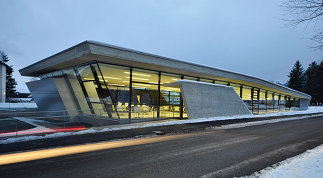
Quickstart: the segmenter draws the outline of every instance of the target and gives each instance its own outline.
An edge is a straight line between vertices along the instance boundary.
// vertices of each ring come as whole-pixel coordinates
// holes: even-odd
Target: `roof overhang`
[[[264,86],[269,88],[291,94],[292,95],[307,99],[311,99],[311,96],[295,90],[254,77],[246,75],[214,68],[191,63],[169,58],[151,54],[115,46],[93,41],[85,41],[65,50],[42,60],[24,68],[19,70],[22,76],[30,76],[37,77],[43,74],[63,69],[94,61],[142,68],[164,72],[177,73],[204,78],[230,79],[242,83],[249,83],[260,86]]]

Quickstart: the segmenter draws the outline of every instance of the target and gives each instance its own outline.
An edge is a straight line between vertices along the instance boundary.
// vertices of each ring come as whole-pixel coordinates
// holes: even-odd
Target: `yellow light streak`
[[[15,153],[3,155],[0,155],[0,165],[3,165],[28,161],[38,160],[40,159],[51,158],[60,156],[90,152],[110,149],[144,144],[160,142],[188,137],[194,134],[194,133],[190,134],[185,134],[177,135],[163,136],[148,138],[143,138],[127,140],[119,141],[105,142],[89,144],[73,146],[63,147],[59,148],[55,148],[44,150],[31,151],[19,153]]]

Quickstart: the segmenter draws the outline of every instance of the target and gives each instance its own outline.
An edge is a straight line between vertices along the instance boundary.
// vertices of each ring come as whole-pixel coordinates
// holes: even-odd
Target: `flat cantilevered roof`
[[[310,99],[311,96],[295,90],[261,79],[243,74],[233,72],[215,68],[187,62],[165,57],[160,56],[138,51],[115,46],[94,41],[85,41],[74,46],[19,70],[22,76],[38,77],[40,75],[90,62],[94,61],[140,68],[172,73],[199,77],[204,78],[222,80],[241,84],[281,93],[295,96],[306,99]]]

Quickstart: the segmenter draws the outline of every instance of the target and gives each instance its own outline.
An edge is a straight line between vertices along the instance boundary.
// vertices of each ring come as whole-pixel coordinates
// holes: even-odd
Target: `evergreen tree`
[[[312,96],[311,103],[311,105],[314,105],[319,102],[319,93],[320,87],[318,81],[319,70],[319,66],[315,61],[311,63],[305,72],[305,85],[304,90],[305,88],[305,93],[306,93]]]
[[[322,104],[323,102],[323,59],[318,67],[317,78],[316,83],[317,81],[317,88],[318,88],[316,92],[317,92],[317,94],[318,102]]]
[[[286,85],[290,88],[300,91],[304,91],[304,85],[305,81],[304,76],[304,70],[299,60],[297,60],[293,68],[290,72],[288,76],[289,78],[288,85]]]
[[[15,96],[16,94],[16,89],[15,89],[17,84],[15,80],[12,75],[13,74],[13,70],[12,65],[10,66],[6,66],[6,98]],[[10,60],[8,56],[4,52],[0,51],[2,53],[5,64],[6,63]]]

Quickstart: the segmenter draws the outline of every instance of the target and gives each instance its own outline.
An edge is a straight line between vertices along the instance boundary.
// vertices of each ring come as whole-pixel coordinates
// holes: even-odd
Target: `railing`
[[[117,110],[117,113],[112,107],[108,113],[106,109],[97,109],[81,111],[79,110],[69,110],[47,111],[37,111],[22,109],[8,110],[0,112],[0,139],[9,136],[15,136],[41,134],[56,132],[74,131],[81,130],[94,126],[100,126],[115,125],[121,123],[130,123],[129,114],[129,110]],[[157,120],[157,109],[152,107],[147,108],[135,107],[131,107],[131,121],[134,122],[153,120]],[[180,113],[176,109],[164,110],[164,108],[160,108],[159,115],[159,119],[180,117]]]

